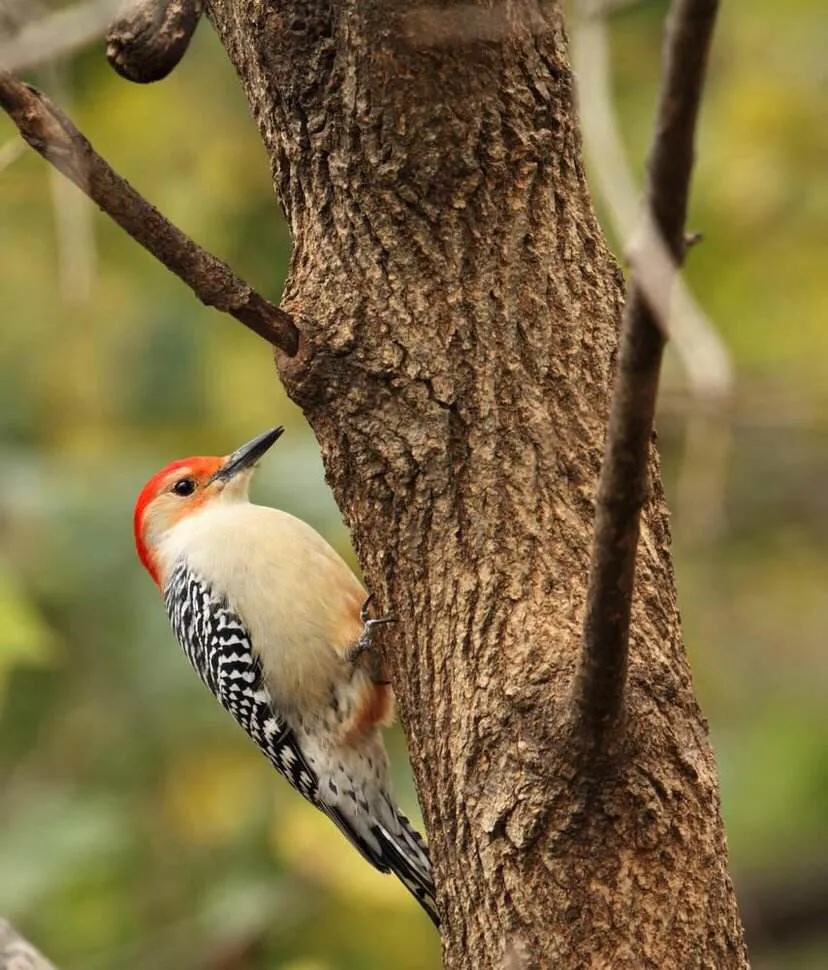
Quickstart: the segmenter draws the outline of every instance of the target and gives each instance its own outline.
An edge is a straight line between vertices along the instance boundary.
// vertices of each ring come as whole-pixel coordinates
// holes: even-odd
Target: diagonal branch
[[[9,923],[0,918],[0,970],[55,970],[54,966],[39,953],[35,948],[19,935]]]
[[[573,62],[578,78],[578,98],[586,152],[592,158],[596,184],[606,206],[608,218],[618,239],[637,244],[629,255],[635,265],[637,282],[654,308],[659,326],[663,329],[669,321],[668,337],[678,357],[688,382],[701,404],[712,407],[721,406],[732,392],[732,367],[727,349],[712,323],[698,305],[681,276],[677,276],[671,288],[665,289],[660,280],[673,274],[673,260],[650,216],[642,219],[638,191],[628,164],[613,100],[610,72],[610,56],[606,16],[611,3],[611,11],[641,0],[583,0],[578,6],[572,36]],[[669,301],[663,306],[657,302],[661,294]]]
[[[0,69],[19,72],[47,64],[74,53],[98,39],[122,5],[122,0],[88,0],[48,13],[33,15],[31,0],[16,0],[11,4],[6,0],[0,1]]]
[[[619,723],[623,710],[627,671],[630,623],[641,509],[647,497],[649,448],[652,436],[659,377],[665,339],[653,306],[667,306],[677,264],[682,263],[685,249],[684,233],[696,128],[707,59],[719,0],[673,0],[666,29],[664,73],[648,169],[645,211],[675,262],[670,273],[662,277],[660,299],[643,296],[635,260],[621,327],[618,369],[599,484],[580,665],[575,684],[575,705],[578,727],[587,741],[600,744]]]
[[[102,159],[68,118],[43,94],[4,71],[0,71],[0,104],[11,117],[26,142],[74,183],[131,236],[189,286],[201,302],[229,314],[289,356],[295,355],[299,345],[299,332],[289,315],[268,301],[237,276],[225,263],[206,251],[170,222]]]

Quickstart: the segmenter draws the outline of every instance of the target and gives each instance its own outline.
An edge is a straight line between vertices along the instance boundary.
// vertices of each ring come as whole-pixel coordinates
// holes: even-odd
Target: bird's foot
[[[378,626],[384,625],[396,622],[396,616],[392,615],[376,618],[370,618],[369,609],[371,603],[374,598],[374,594],[370,593],[364,603],[360,613],[360,617],[364,625],[363,632],[358,640],[347,653],[346,658],[351,664],[355,664],[364,653],[371,651],[373,647],[372,643],[374,632]]]

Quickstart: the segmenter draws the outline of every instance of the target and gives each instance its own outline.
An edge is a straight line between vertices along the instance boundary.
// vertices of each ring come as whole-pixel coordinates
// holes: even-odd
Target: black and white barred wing
[[[437,923],[438,919],[427,854],[419,837],[384,795],[384,804],[369,806],[352,782],[338,785],[329,777],[320,785],[319,772],[311,765],[325,765],[320,752],[305,754],[294,730],[274,707],[244,623],[223,598],[216,595],[205,581],[180,562],[174,569],[165,590],[165,605],[175,634],[196,672],[224,707],[244,729],[288,782],[312,803],[324,812],[367,860],[382,872],[394,871]],[[371,809],[382,808],[387,825],[377,819]],[[345,797],[345,804],[332,797],[333,792]],[[346,789],[353,803],[347,802]]]
[[[223,599],[215,595],[207,584],[188,569],[184,563],[179,563],[172,572],[165,591],[165,604],[175,635],[195,670],[222,705],[257,744],[273,765],[305,798],[318,805],[318,780],[303,754],[292,729],[274,708],[244,624]]]

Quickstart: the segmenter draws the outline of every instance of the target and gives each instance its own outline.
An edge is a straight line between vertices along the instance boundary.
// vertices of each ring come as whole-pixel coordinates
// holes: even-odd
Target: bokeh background
[[[201,307],[180,283],[55,177],[33,152],[15,153],[15,129],[0,116],[0,913],[11,918],[65,970],[256,970],[422,970],[439,966],[439,947],[430,925],[395,881],[372,873],[323,818],[289,792],[198,683],[172,639],[157,595],[135,559],[131,534],[131,503],[147,476],[174,456],[227,451],[266,427],[283,422],[289,431],[258,474],[255,497],[304,516],[348,556],[348,537],[328,490],[313,437],[278,385],[268,348],[234,321]],[[717,752],[733,870],[758,968],[828,967],[828,342],[828,15],[823,0],[733,0],[723,5],[702,125],[691,224],[706,237],[689,258],[688,280],[731,351],[738,379],[732,401],[691,442],[695,410],[676,361],[668,361],[660,423],[667,487],[673,501],[675,550],[682,611],[695,680]],[[179,225],[275,300],[286,273],[290,242],[270,185],[268,165],[233,72],[206,24],[180,68],[160,86],[134,88],[107,69],[101,45],[31,77],[64,105],[103,155]],[[617,11],[610,22],[618,116],[636,172],[642,170],[657,88],[663,2],[644,2]],[[401,802],[417,816],[402,737],[390,740]]]

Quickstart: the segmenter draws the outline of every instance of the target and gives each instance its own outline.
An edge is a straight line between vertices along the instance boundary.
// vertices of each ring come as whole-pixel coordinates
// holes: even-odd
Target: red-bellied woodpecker
[[[276,427],[226,457],[194,457],[173,462],[152,477],[141,492],[134,510],[134,531],[139,558],[160,590],[176,637],[199,676],[292,786],[329,817],[375,868],[396,874],[438,924],[429,857],[422,840],[393,802],[387,777],[388,761],[379,729],[392,718],[393,699],[388,685],[377,682],[360,656],[379,620],[365,618],[366,591],[338,554],[306,523],[282,511],[249,503],[248,489],[256,462],[279,438],[283,429]]]

